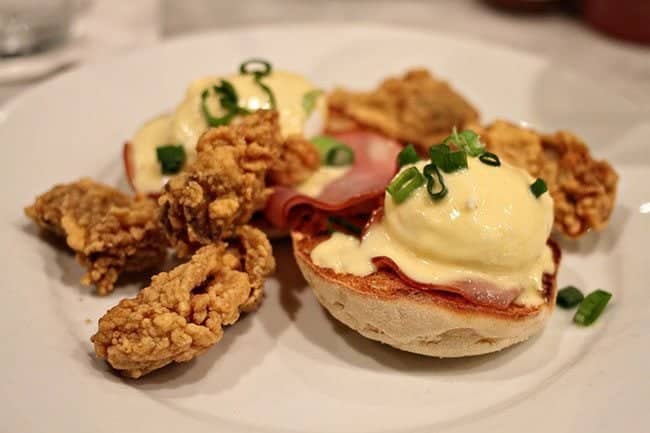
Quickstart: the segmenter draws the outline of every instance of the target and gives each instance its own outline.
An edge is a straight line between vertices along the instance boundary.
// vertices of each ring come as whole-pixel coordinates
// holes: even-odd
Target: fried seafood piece
[[[103,295],[111,292],[116,281],[122,272],[147,270],[160,264],[165,260],[167,243],[159,221],[157,205],[154,201],[144,197],[133,198],[114,188],[84,178],[74,183],[57,185],[47,192],[37,197],[33,204],[25,209],[25,214],[44,230],[65,238],[67,244],[76,254],[77,261],[86,268],[87,272],[82,279],[82,284],[95,284],[98,294]]]
[[[615,204],[618,176],[616,172],[608,162],[593,159],[586,144],[571,132],[561,131],[551,134],[543,134],[503,121],[497,121],[484,129],[481,136],[488,150],[495,153],[510,163],[525,169],[533,176],[544,179],[554,200],[555,224],[556,230],[571,238],[578,238],[590,229],[600,230],[605,228]]]
[[[250,226],[241,226],[235,229],[235,238],[230,241],[211,244],[198,249],[188,262],[178,266],[169,272],[154,276],[150,285],[142,290],[135,298],[123,300],[100,319],[97,333],[91,338],[97,356],[106,359],[111,366],[130,378],[137,378],[173,362],[185,362],[201,354],[221,339],[224,326],[235,323],[242,312],[255,311],[263,296],[263,284],[266,277],[274,270],[275,264],[268,238],[259,230]]]
[[[350,129],[351,121],[378,131],[392,138],[417,145],[422,151],[426,151],[431,145],[438,143],[448,135],[454,126],[459,130],[471,128],[478,124],[479,114],[473,106],[445,82],[437,79],[424,69],[413,69],[401,77],[392,77],[383,81],[377,89],[369,92],[353,92],[336,88],[328,97],[329,110],[331,114],[328,119],[328,130]]]
[[[319,169],[320,165],[320,154],[314,144],[301,135],[291,135],[283,142],[277,159],[270,169],[267,179],[270,185],[294,186],[303,182]]]
[[[185,257],[201,246],[233,236],[237,227],[248,222],[255,211],[262,209],[272,191],[266,184],[266,175],[278,157],[282,144],[277,111],[257,111],[233,125],[209,129],[199,139],[196,158],[185,171],[169,180],[159,200],[161,211],[161,220],[167,234],[179,257]]]

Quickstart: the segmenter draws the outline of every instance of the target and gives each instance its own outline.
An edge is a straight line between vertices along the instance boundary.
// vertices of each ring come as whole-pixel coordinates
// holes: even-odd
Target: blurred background
[[[70,68],[192,33],[214,30],[224,31],[240,26],[281,25],[291,23],[347,23],[368,22],[448,33],[463,38],[475,38],[550,58],[560,67],[573,70],[616,91],[650,110],[650,0],[300,0],[0,0],[0,105],[29,88]]]

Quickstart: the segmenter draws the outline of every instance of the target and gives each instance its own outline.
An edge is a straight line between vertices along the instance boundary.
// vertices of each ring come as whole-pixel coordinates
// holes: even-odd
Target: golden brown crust
[[[532,176],[544,178],[554,201],[555,229],[572,238],[580,237],[590,229],[601,230],[606,226],[615,205],[618,175],[608,162],[593,159],[586,144],[578,137],[567,131],[560,131],[553,134],[541,134],[529,129],[520,127],[506,121],[497,121],[484,129],[482,136],[488,150],[496,153],[511,164],[526,169]]]
[[[65,238],[68,246],[75,251],[78,262],[88,270],[82,280],[83,284],[94,284],[99,294],[103,295],[111,292],[116,281],[121,273],[127,271],[139,271],[155,267],[165,260],[167,243],[158,220],[158,209],[154,201],[144,197],[132,198],[115,189],[85,178],[76,182],[56,186],[36,199],[34,204],[25,209],[25,213],[43,229]]]
[[[351,129],[355,123],[368,128],[375,129],[389,137],[417,145],[424,152],[430,146],[439,142],[449,134],[454,126],[459,129],[466,129],[478,123],[479,115],[475,108],[445,82],[434,78],[426,69],[412,69],[401,77],[392,77],[384,80],[378,88],[370,92],[353,92],[336,88],[328,97],[329,108],[332,113],[328,122],[328,130],[342,130]]]
[[[106,359],[112,367],[134,379],[173,362],[186,362],[202,353],[221,339],[224,326],[233,324],[238,320],[240,313],[255,310],[262,299],[264,278],[272,272],[275,266],[270,243],[262,232],[249,226],[241,226],[235,230],[235,239],[229,242],[220,242],[202,247],[191,258],[189,262],[178,266],[169,272],[156,275],[149,286],[143,289],[135,298],[125,299],[106,313],[99,321],[98,331],[92,338],[97,356]]]
[[[311,261],[311,251],[320,243],[327,239],[329,235],[311,236],[304,233],[292,232],[294,251],[296,258],[306,264],[322,278],[366,296],[388,300],[406,299],[420,304],[433,305],[451,310],[457,313],[473,315],[480,314],[484,316],[500,318],[506,318],[510,320],[521,320],[538,314],[539,308],[528,307],[513,304],[506,309],[500,309],[472,303],[458,294],[440,291],[428,291],[410,287],[394,273],[387,270],[382,270],[365,277],[361,277],[349,274],[339,274],[330,269],[319,267]],[[544,280],[544,288],[547,300],[555,300],[556,285],[555,275],[546,274]],[[554,257],[556,264],[560,262],[560,250],[553,242]]]
[[[295,186],[303,182],[313,174],[320,166],[320,155],[314,144],[303,136],[297,134],[295,135],[290,135],[283,143],[277,159],[271,167],[269,171],[267,179],[269,185]]]
[[[275,161],[282,143],[277,111],[256,111],[235,125],[210,129],[202,135],[197,146],[197,158],[186,170],[169,180],[159,201],[163,225],[172,244],[180,257],[186,256],[199,247],[233,235],[236,227],[249,221],[254,212],[262,208],[272,191],[264,183],[268,171]]]

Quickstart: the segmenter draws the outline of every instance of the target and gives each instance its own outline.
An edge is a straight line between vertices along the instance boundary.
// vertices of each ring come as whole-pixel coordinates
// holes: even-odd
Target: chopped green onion
[[[205,89],[201,94],[201,109],[204,117],[208,125],[213,127],[225,125],[229,124],[235,114],[229,113],[221,117],[217,117],[212,115],[209,110],[207,106],[207,99],[209,96],[209,90]]]
[[[484,152],[479,156],[479,160],[485,164],[487,165],[494,166],[499,166],[501,165],[499,157],[495,154],[490,152]]]
[[[468,167],[467,158],[467,154],[463,151],[450,152],[446,157],[444,166],[439,167],[446,173],[450,173],[458,170],[463,169]]]
[[[252,75],[257,84],[268,96],[270,105],[272,109],[276,109],[276,101],[275,96],[271,89],[266,84],[262,83],[261,79],[269,75],[272,71],[272,67],[270,63],[262,59],[251,59],[242,63],[239,68],[242,75]],[[262,66],[261,69],[257,67],[251,67],[251,65],[256,66]]]
[[[557,305],[563,308],[568,309],[572,308],[576,306],[581,303],[584,298],[584,296],[580,290],[573,286],[567,286],[562,289],[558,292],[556,301]]]
[[[362,234],[362,228],[361,228],[341,217],[334,216],[330,216],[327,221],[328,230],[331,234],[336,231],[336,225],[344,229],[349,232],[358,236]]]
[[[450,149],[448,145],[444,143],[438,145],[430,147],[429,152],[430,158],[433,164],[438,165],[436,166],[443,164],[446,157],[449,153]]]
[[[160,164],[162,173],[165,174],[175,174],[179,172],[183,165],[186,159],[185,151],[183,145],[176,145],[170,144],[157,147],[156,152],[157,158]]]
[[[439,200],[445,197],[447,193],[447,189],[445,185],[441,174],[438,169],[436,165],[432,163],[425,166],[423,170],[423,174],[427,181],[427,190],[429,194],[433,200]],[[437,182],[440,186],[438,191],[435,191],[434,189],[436,185],[436,179],[437,177]]]
[[[459,133],[457,131],[455,127],[454,127],[451,135],[446,138],[443,142],[443,144],[453,143],[461,150],[470,156],[476,157],[482,154],[485,150],[483,144],[480,142],[479,135],[470,130],[465,130]]]
[[[480,142],[479,135],[473,131],[469,130],[464,130],[458,134],[458,140],[457,145],[470,156],[475,157],[481,155],[485,150],[483,144]]]
[[[575,323],[584,326],[588,326],[595,322],[601,314],[605,308],[612,296],[611,293],[599,289],[586,296],[579,306],[573,319]]]
[[[271,109],[275,109],[277,105],[276,102],[275,96],[271,89],[265,84],[261,82],[259,78],[256,78],[256,82],[268,96]]]
[[[537,198],[539,197],[548,190],[547,186],[544,180],[540,178],[538,178],[530,185],[530,189],[533,194]]]
[[[220,105],[226,112],[225,116],[219,117],[213,116],[210,112],[207,106],[207,99],[209,96],[209,89],[205,89],[201,94],[201,109],[204,117],[209,126],[215,127],[219,126],[228,125],[237,114],[248,114],[251,112],[238,106],[238,96],[234,87],[228,80],[221,80],[220,84],[213,86],[213,91],[219,98]]]
[[[354,161],[354,152],[347,144],[341,144],[331,148],[328,150],[325,156],[325,161],[326,165],[333,166],[338,166],[351,165]]]
[[[272,70],[272,66],[267,60],[254,58],[241,63],[239,68],[240,74],[245,75],[253,75],[262,77],[266,76],[270,74]],[[258,67],[261,66],[261,69]]]
[[[318,99],[323,92],[324,91],[317,89],[309,91],[304,94],[302,100],[302,105],[303,109],[308,116],[312,113],[315,108]]]
[[[419,161],[419,157],[413,145],[410,144],[401,150],[397,157],[397,160],[399,168],[403,167],[405,165],[412,164]]]
[[[424,184],[424,178],[416,167],[410,167],[397,175],[394,180],[390,183],[386,189],[396,203],[399,204],[405,201],[411,194],[411,193]]]
[[[449,146],[443,143],[432,147],[429,150],[430,158],[433,164],[446,173],[450,173],[467,167],[467,155],[463,150],[451,152]]]
[[[320,135],[322,136],[317,136],[310,139],[313,144],[315,145],[318,150],[321,157],[321,164],[327,164],[327,157],[329,153],[333,148],[340,147],[347,147],[346,144],[332,137],[328,136]]]

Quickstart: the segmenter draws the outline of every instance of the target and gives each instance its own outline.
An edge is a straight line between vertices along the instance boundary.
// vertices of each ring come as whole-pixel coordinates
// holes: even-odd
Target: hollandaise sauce
[[[293,73],[273,69],[260,76],[251,65],[247,65],[248,69],[243,73],[221,76],[205,77],[197,80],[190,84],[184,99],[172,113],[160,116],[146,123],[135,135],[131,141],[131,163],[134,168],[133,183],[139,192],[151,192],[159,190],[164,180],[160,163],[157,159],[156,149],[161,146],[170,145],[182,145],[188,162],[194,158],[197,141],[209,126],[208,114],[213,118],[222,118],[232,112],[232,107],[224,107],[221,100],[224,94],[215,91],[215,86],[222,90],[225,82],[232,87],[237,96],[238,115],[262,109],[274,108],[278,111],[281,131],[284,136],[295,134],[307,134],[306,128],[315,114],[324,118],[326,111],[325,99],[316,87],[304,77]],[[304,108],[306,98],[310,99],[309,109]]]
[[[424,179],[412,182],[408,196],[386,193],[383,217],[372,224],[361,239],[338,232],[314,248],[310,257],[316,265],[332,269],[336,272],[365,276],[377,271],[371,259],[382,256],[392,259],[404,274],[412,280],[426,284],[447,284],[455,282],[486,281],[496,287],[522,290],[515,302],[523,305],[534,306],[545,302],[543,295],[542,274],[554,272],[552,252],[546,243],[553,224],[553,202],[549,194],[535,195],[530,187],[534,180],[525,171],[504,163],[495,164],[491,155],[488,164],[475,157],[466,158],[466,162],[454,163],[454,169],[437,171],[446,191],[443,197],[436,196],[437,191],[430,192]],[[426,173],[426,167],[433,164],[429,160],[403,165],[396,179],[410,172],[410,179],[416,179],[415,173]]]

